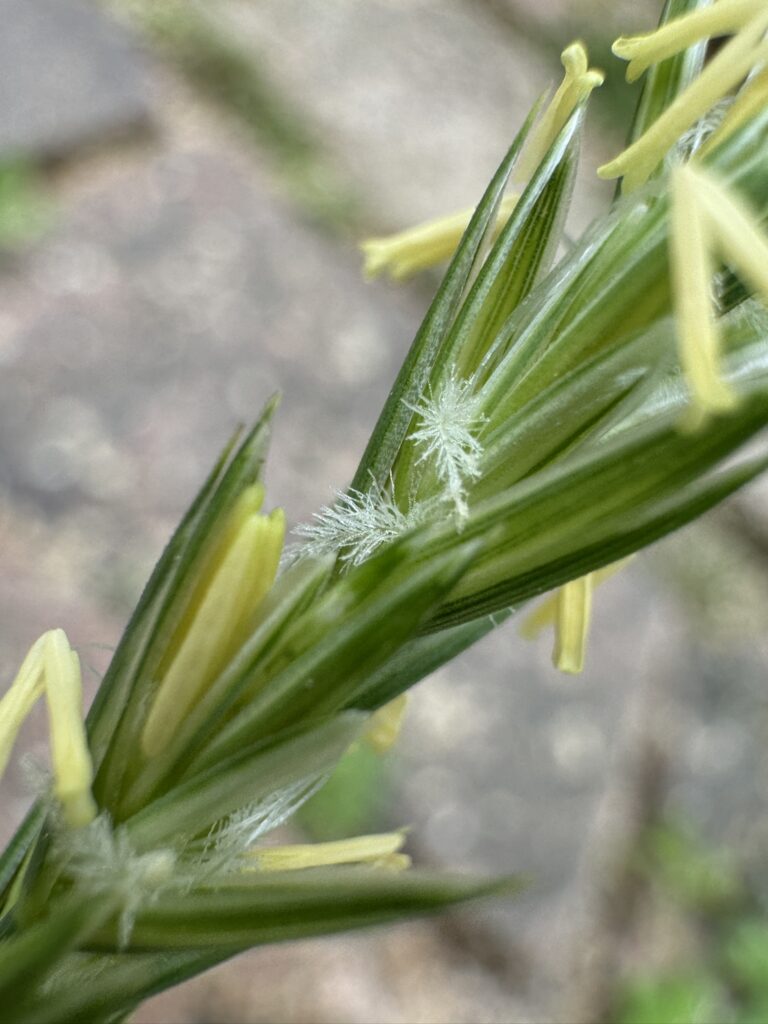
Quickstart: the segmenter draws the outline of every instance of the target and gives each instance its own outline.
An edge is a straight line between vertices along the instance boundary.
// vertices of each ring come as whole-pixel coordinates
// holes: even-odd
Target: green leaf
[[[100,804],[109,809],[117,800],[143,721],[143,713],[151,688],[155,685],[154,671],[176,626],[181,619],[195,583],[206,562],[215,525],[225,515],[245,488],[259,479],[268,446],[270,421],[277,404],[275,397],[267,405],[261,417],[229,461],[232,443],[224,452],[163,553],[142,596],[98,692],[97,700],[89,717],[89,736],[96,762],[103,756],[104,760],[95,781],[94,792]]]
[[[532,399],[495,429],[480,435],[484,450],[479,481],[471,490],[472,501],[477,502],[498,493],[604,429],[608,418],[614,418],[618,407],[626,417],[627,399],[632,395],[639,402],[638,392],[646,391],[662,365],[669,345],[669,324],[664,332],[653,327],[617,349],[599,353],[562,377]]]
[[[610,213],[597,221],[577,246],[525,300],[505,324],[486,360],[489,370],[482,391],[483,406],[489,418],[488,430],[497,429],[508,417],[594,354],[625,343],[639,331],[672,313],[668,268],[668,201],[657,181],[617,202]],[[725,181],[751,201],[760,212],[768,206],[768,164],[763,157],[768,140],[768,111],[723,142],[706,160]],[[496,365],[496,351],[506,353]]]
[[[543,558],[540,564],[462,599],[449,601],[428,625],[427,629],[442,629],[483,613],[489,613],[513,603],[517,605],[596,569],[604,567],[646,547],[704,514],[763,472],[768,468],[768,458],[763,457],[698,484],[692,485],[662,503],[655,500],[628,512],[608,517],[594,530],[576,537],[570,550],[558,553],[550,560]]]
[[[768,167],[765,158],[765,149],[768,142],[768,109],[765,109],[728,137],[710,153],[706,155],[703,163],[714,168],[724,181],[745,194],[756,208],[764,214],[768,201]]]
[[[117,1024],[144,1000],[235,955],[239,950],[224,951],[219,950],[156,954],[112,953],[107,955],[91,954],[71,954],[61,961],[54,984],[37,995],[31,992],[18,1009],[13,1024]]]
[[[106,955],[80,954],[65,959],[51,994],[31,999],[13,1024],[106,1024],[115,1014],[131,1012],[140,1001],[255,945],[386,923],[408,917],[435,913],[470,899],[516,894],[524,884],[519,878],[485,880],[410,872],[398,874],[367,868],[343,870],[320,869],[278,874],[255,873],[242,875],[216,889],[201,889],[187,895],[162,897],[138,914],[131,941],[131,950],[115,954],[115,927],[104,927],[90,945],[104,950]],[[152,954],[133,951],[151,946]],[[203,941],[206,932],[214,939],[210,944]]]
[[[581,242],[527,298],[504,325],[488,355],[481,399],[492,431],[501,426],[507,418],[585,360],[643,329],[669,309],[664,212],[661,201],[651,207],[636,193],[617,204],[612,213],[596,222]]]
[[[290,620],[302,612],[315,596],[332,569],[333,557],[320,560],[303,560],[281,576],[259,610],[259,617],[250,636],[233,659],[169,738],[167,747],[144,766],[120,806],[121,816],[129,816],[173,785],[210,736],[214,735],[233,706],[247,699],[246,688],[261,664],[279,641]]]
[[[720,369],[723,376],[737,393],[748,395],[757,391],[768,391],[768,315],[754,299],[741,304],[720,318],[720,331],[723,350]],[[602,435],[605,439],[659,417],[674,414],[682,416],[690,400],[690,387],[671,353],[676,341],[674,319],[667,318],[652,327],[650,332],[658,337],[661,353],[666,355],[658,361],[657,371],[648,378],[647,385],[634,391],[632,407],[620,409],[621,415],[611,416]]]
[[[502,325],[548,268],[560,240],[562,227],[568,212],[581,141],[585,109],[583,103],[569,119],[525,189],[483,266],[440,352],[435,368],[443,379],[451,369],[459,376],[472,376]]]
[[[485,613],[509,607],[559,584],[564,567],[573,565],[574,553],[587,550],[596,561],[585,569],[597,568],[616,559],[618,550],[646,536],[654,539],[690,518],[759,472],[764,459],[685,492],[685,485],[704,476],[768,423],[768,405],[765,392],[746,400],[733,415],[716,420],[693,437],[679,433],[677,416],[668,415],[616,434],[603,444],[588,446],[470,510],[462,535],[468,539],[476,535],[486,536],[486,549],[461,581],[429,627],[453,625]],[[425,559],[453,543],[449,529],[425,527],[415,539]],[[637,524],[638,509],[648,520]]]
[[[478,554],[479,544],[460,542],[430,562],[415,565],[414,552],[406,537],[335,583],[311,609],[294,623],[272,660],[262,667],[265,685],[253,694],[247,706],[212,740],[193,765],[199,768],[254,740],[301,721],[342,709],[364,680],[403,645],[444,598]]]
[[[569,119],[526,188],[481,269],[455,321],[435,357],[426,391],[437,394],[450,376],[469,378],[476,372],[504,323],[550,265],[560,239],[562,226],[568,211],[579,151],[585,106],[581,105]],[[397,457],[394,471],[395,491],[405,504],[418,489],[418,483],[426,469],[419,469],[420,459],[418,447],[406,436]],[[406,434],[411,435],[418,417],[412,415]],[[494,353],[497,360],[504,354],[504,348],[495,347]]]
[[[206,833],[210,827],[238,809],[258,802],[298,782],[319,777],[331,770],[358,735],[366,719],[364,713],[346,712],[331,719],[273,738],[269,742],[241,747],[240,752],[193,776],[125,822],[126,833],[133,847],[140,852],[169,844],[173,846]]]
[[[376,868],[362,867],[347,869],[311,869],[298,872],[268,873],[255,871],[222,880],[215,889],[198,889],[186,895],[162,895],[138,913],[130,941],[132,950],[164,950],[246,948],[265,943],[303,938],[389,922],[410,916],[435,913],[457,903],[493,895],[513,894],[521,889],[521,879],[484,880],[411,871],[394,873]],[[93,949],[113,949],[117,938],[113,928],[103,928],[90,944]]]
[[[142,663],[145,659],[158,620],[174,584],[174,566],[189,548],[195,528],[210,504],[236,440],[234,437],[225,448],[189,509],[172,536],[143,591],[138,604],[123,635],[95,697],[88,716],[89,744],[96,767],[101,762],[122,714]]]
[[[371,674],[349,700],[347,707],[373,711],[393,699],[471,646],[503,622],[513,610],[509,609],[493,615],[484,615],[477,619],[434,633],[418,636],[402,647],[375,672]]]
[[[497,210],[515,162],[521,150],[539,107],[540,102],[531,112],[494,176],[474,214],[450,264],[440,287],[415,338],[387,399],[351,484],[352,489],[366,493],[373,486],[386,487],[394,461],[407,432],[412,414],[407,405],[417,402],[429,377],[434,361],[460,306],[466,288],[475,269],[483,254],[484,244],[495,223]]]
[[[47,812],[45,806],[39,801],[31,808],[9,843],[0,856],[0,908],[5,911],[5,904],[16,873],[22,865],[32,845],[37,839],[43,826]]]
[[[85,900],[73,895],[55,905],[48,916],[0,944],[0,1004],[7,1010],[18,1005],[55,966],[59,958],[90,936],[91,932],[107,919],[114,910],[113,902],[105,898],[100,901]]]

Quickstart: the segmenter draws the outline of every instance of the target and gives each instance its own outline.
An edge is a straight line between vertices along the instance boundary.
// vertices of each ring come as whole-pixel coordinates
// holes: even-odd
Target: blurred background
[[[269,502],[284,505],[291,523],[305,519],[350,479],[384,396],[434,288],[435,277],[400,286],[361,281],[358,240],[474,204],[535,96],[559,77],[559,51],[579,37],[610,76],[594,103],[571,225],[579,232],[609,195],[592,168],[621,148],[632,100],[608,45],[618,33],[653,27],[656,0],[32,0],[0,1],[0,669],[8,681],[29,645],[46,627],[63,626],[84,660],[91,694],[163,542],[236,422],[251,420],[274,389],[284,392],[268,471]],[[358,750],[283,836],[325,839],[410,824],[409,848],[419,864],[529,875],[529,890],[519,899],[380,931],[257,950],[144,1006],[136,1022],[372,1023],[768,1021],[768,927],[765,923],[768,747],[768,490],[759,484],[708,519],[648,552],[598,591],[588,666],[581,678],[560,677],[549,665],[549,638],[524,643],[514,621],[416,689],[400,745],[384,759]],[[29,804],[46,757],[44,709],[37,710],[0,792],[3,842]]]

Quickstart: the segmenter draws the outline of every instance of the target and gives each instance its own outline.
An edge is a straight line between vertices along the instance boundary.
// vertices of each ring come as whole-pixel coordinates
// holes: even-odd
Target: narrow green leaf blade
[[[260,618],[251,634],[235,657],[179,725],[175,733],[169,737],[167,746],[144,767],[120,805],[120,814],[125,817],[133,814],[159,794],[169,789],[210,737],[214,735],[235,705],[247,699],[247,686],[279,641],[290,621],[303,612],[318,592],[332,569],[333,558],[303,561],[289,569],[277,582],[260,609]]]
[[[348,707],[372,711],[392,700],[473,645],[498,626],[513,612],[509,610],[491,615],[485,615],[479,618],[439,632],[418,636],[401,648],[378,670],[368,677],[348,703]]]
[[[270,425],[277,403],[277,396],[268,402],[261,416],[227,465],[212,474],[162,556],[147,588],[150,596],[145,608],[143,598],[114,658],[115,668],[110,667],[100,688],[120,693],[121,697],[110,704],[112,710],[120,706],[121,717],[111,733],[102,736],[99,745],[109,740],[109,748],[94,783],[94,794],[101,805],[111,810],[116,803],[143,723],[143,714],[151,688],[155,685],[154,670],[175,627],[181,619],[195,582],[209,550],[215,524],[224,516],[245,488],[259,479],[268,448]],[[103,720],[98,708],[94,718],[97,724]]]
[[[315,936],[386,923],[407,917],[435,913],[456,904],[484,897],[515,894],[523,885],[519,878],[487,880],[414,871],[395,873],[370,868],[348,869],[313,869],[297,872],[273,873],[252,872],[221,884],[215,889],[201,889],[184,896],[161,896],[138,914],[131,938],[132,950],[247,948],[261,944]],[[115,946],[115,933],[104,928],[92,946],[105,949]]]
[[[249,742],[296,723],[341,710],[366,677],[372,673],[416,633],[420,625],[442,601],[476,557],[481,546],[476,541],[456,544],[433,560],[416,565],[415,554],[407,538],[338,581],[306,616],[298,620],[277,657],[285,664],[281,672],[265,666],[266,683],[211,743],[192,766],[206,765]],[[394,571],[386,571],[387,564],[394,564]],[[346,615],[340,612],[345,605],[349,609]]]
[[[106,897],[98,902],[71,896],[53,906],[50,914],[42,921],[29,925],[17,934],[0,944],[0,1005],[8,1010],[23,1003],[24,998],[34,989],[35,985],[53,969],[60,958],[83,941],[113,913],[114,903]]]
[[[661,513],[678,495],[685,494],[688,484],[702,478],[768,424],[768,401],[765,391],[744,402],[738,413],[715,422],[692,438],[678,433],[676,415],[618,433],[606,443],[588,448],[511,488],[506,494],[472,511],[465,530],[491,531],[485,553],[456,588],[429,628],[439,628],[516,604],[565,580],[558,578],[557,567],[568,564],[574,552],[593,545],[597,552],[623,521],[630,535],[636,509],[646,507],[650,516],[655,506],[669,530],[681,525],[684,519],[666,520]],[[586,568],[597,568],[636,549],[631,546],[621,554],[612,549],[602,561]],[[692,502],[689,518],[709,504]],[[713,485],[712,501],[719,500],[717,485]],[[531,579],[536,579],[539,591],[531,591]]]
[[[223,952],[221,948],[216,951],[170,952],[159,954],[120,953],[98,954],[71,954],[62,960],[55,984],[40,994],[29,993],[29,997],[18,1009],[15,1024],[116,1024],[137,1008],[143,1000],[208,969],[241,951],[236,949]]]
[[[615,350],[602,351],[564,375],[509,417],[502,425],[480,436],[484,449],[479,480],[471,492],[472,501],[477,502],[496,494],[578,445],[586,442],[614,416],[618,407],[625,410],[630,397],[639,402],[641,396],[650,386],[669,352],[669,324],[665,330],[651,328]]]
[[[570,549],[551,560],[465,599],[447,603],[429,625],[430,629],[454,628],[469,616],[484,613],[513,602],[519,604],[557,587],[588,572],[604,567],[648,546],[701,516],[757,477],[768,468],[768,457],[762,457],[689,487],[663,502],[648,502],[626,514],[612,516],[600,524],[599,530],[592,531]]]
[[[206,771],[198,773],[130,818],[125,824],[127,834],[133,846],[140,852],[169,844],[174,845],[207,832],[210,827],[236,810],[255,803],[303,780],[317,778],[331,770],[358,735],[366,719],[364,713],[346,712],[333,718],[273,739],[268,743],[250,745]]]
[[[162,554],[142,594],[99,688],[88,716],[89,745],[97,768],[120,719],[140,666],[145,658],[151,638],[169,591],[173,588],[175,564],[187,549],[197,526],[211,502],[236,440],[234,437],[223,451]]]
[[[0,912],[3,908],[16,873],[23,863],[32,845],[37,839],[43,826],[47,811],[42,802],[37,802],[31,809],[0,856]]]
[[[548,269],[560,240],[562,228],[568,212],[579,154],[585,109],[583,104],[572,115],[555,141],[520,198],[482,268],[445,343],[435,367],[445,376],[447,366],[460,377],[470,376],[479,365],[504,322]]]
[[[561,231],[569,206],[578,158],[585,108],[583,104],[572,115],[549,150],[518,202],[490,252],[435,358],[424,393],[438,395],[449,378],[471,378],[483,361],[492,346],[495,360],[501,359],[506,351],[505,344],[493,345],[502,326],[549,267],[560,240]],[[411,496],[419,492],[419,483],[429,467],[421,458],[418,445],[411,439],[420,417],[411,410],[410,421],[394,467],[395,493],[402,504],[407,504]]]
[[[391,390],[368,443],[351,485],[351,489],[366,492],[372,487],[386,487],[398,451],[407,431],[411,416],[408,405],[417,401],[427,382],[435,359],[462,301],[465,290],[483,250],[484,243],[495,222],[497,210],[515,162],[527,137],[538,108],[534,107],[514,141],[488,187],[472,218]]]

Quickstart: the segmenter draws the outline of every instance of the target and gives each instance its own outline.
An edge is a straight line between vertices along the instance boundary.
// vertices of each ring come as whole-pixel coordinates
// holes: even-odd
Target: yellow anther
[[[728,109],[720,125],[697,151],[697,157],[703,157],[754,117],[768,108],[768,67],[757,74],[744,86]]]
[[[450,258],[458,245],[474,211],[467,210],[444,218],[423,223],[400,233],[363,242],[361,246],[365,259],[364,272],[370,278],[386,272],[394,279],[401,280]],[[588,67],[587,52],[583,44],[576,41],[563,51],[561,58],[565,73],[563,80],[547,108],[532,131],[518,160],[513,179],[523,185],[531,177],[575,109],[604,79],[603,72]],[[513,193],[502,199],[494,231],[495,238],[505,225],[519,197],[519,193]]]
[[[54,776],[54,790],[61,804],[65,820],[71,827],[81,827],[96,818],[97,808],[91,793],[93,768],[82,715],[82,680],[78,656],[71,648],[63,630],[57,629],[45,634],[43,650],[45,685],[49,716],[52,761]]]
[[[412,864],[412,860],[409,855],[401,853],[390,853],[381,858],[371,862],[374,867],[392,872],[397,872],[406,870],[410,868]]]
[[[712,300],[711,291],[715,268],[712,256],[712,240],[707,219],[703,214],[695,171],[685,166],[673,170],[670,186],[671,203],[670,216],[670,259],[677,327],[680,362],[691,391],[691,405],[683,424],[690,429],[700,426],[710,415],[728,411],[735,405],[736,398],[729,386],[723,381],[719,371],[719,341]]]
[[[695,124],[722,98],[738,85],[752,69],[768,59],[768,42],[764,38],[768,25],[768,11],[761,3],[761,12],[753,17],[704,69],[695,81],[683,92],[673,102],[642,136],[616,158],[598,169],[599,176],[603,178],[623,177],[622,189],[627,193],[644,184],[683,134]]]
[[[253,849],[249,851],[249,869],[268,871],[286,871],[349,864],[369,864],[376,866],[403,868],[410,864],[410,859],[399,852],[404,844],[406,838],[401,831],[325,843],[290,845]]]
[[[47,634],[43,634],[35,643],[28,652],[12,684],[0,702],[0,778],[2,778],[18,733],[36,701],[44,693],[44,663],[43,652]]]
[[[364,256],[364,273],[370,279],[386,272],[394,280],[403,280],[423,270],[448,260],[453,254],[475,210],[469,209],[446,217],[425,222],[402,232],[388,236],[366,240],[360,245]],[[496,238],[507,221],[518,199],[517,195],[511,194],[504,197],[499,207],[494,233]]]
[[[560,671],[576,675],[583,671],[586,649],[586,645],[591,617],[594,579],[591,573],[562,586],[558,593],[558,610],[555,628],[555,642],[553,654],[553,662]]]
[[[589,68],[587,50],[581,42],[574,42],[561,53],[561,61],[565,71],[563,80],[547,108],[532,132],[515,169],[515,180],[522,182],[530,178],[578,105],[587,98],[594,89],[602,85],[605,76],[602,71]]]
[[[279,508],[268,516],[252,513],[253,502],[244,514],[240,503],[233,513],[234,525],[225,531],[226,540],[209,574],[205,590],[196,598],[193,616],[185,618],[180,636],[174,644],[175,655],[169,665],[160,673],[159,686],[142,733],[142,750],[148,758],[162,750],[168,738],[234,654],[244,639],[254,613],[274,582],[284,541],[285,515]]]
[[[210,548],[199,571],[194,590],[182,619],[176,628],[173,638],[169,641],[157,673],[158,678],[163,678],[176,657],[182,642],[187,635],[196,617],[214,576],[220,566],[224,553],[228,550],[244,524],[261,509],[265,495],[265,488],[260,482],[247,487],[239,496],[226,521],[215,529],[209,543]]]
[[[54,791],[61,805],[64,818],[68,826],[77,827],[90,823],[96,815],[97,809],[91,793],[93,769],[82,716],[82,683],[79,660],[70,646],[63,630],[57,629],[43,634],[30,649],[11,687],[0,702],[0,778],[5,770],[13,744],[21,726],[38,698],[45,694],[48,707],[52,765],[54,777]]]
[[[715,4],[692,12],[672,20],[657,30],[650,33],[617,39],[611,48],[616,56],[630,62],[626,74],[627,81],[632,82],[642,75],[648,67],[672,56],[704,39],[732,34],[741,29],[764,10],[764,0],[720,0]]]
[[[742,197],[736,195],[709,173],[697,168],[693,173],[699,197],[711,225],[713,236],[725,261],[737,271],[760,297],[763,303],[768,306],[768,236],[760,225],[759,216]]]
[[[408,695],[403,693],[376,711],[372,716],[363,736],[367,743],[379,754],[386,753],[396,742],[399,737],[407,707]]]
[[[634,556],[629,556],[568,584],[552,593],[525,618],[520,628],[521,635],[527,639],[532,639],[548,626],[554,625],[556,630],[556,642],[553,660],[558,668],[566,672],[581,672],[581,668],[568,667],[569,664],[583,666],[593,590],[596,586],[608,579],[631,562]]]
[[[691,390],[691,407],[683,425],[691,430],[700,426],[710,415],[730,411],[738,401],[737,395],[720,373],[720,338],[711,293],[716,254],[720,255],[768,305],[768,238],[758,225],[757,215],[705,170],[688,165],[674,169],[671,180],[670,242],[671,267],[681,364]]]

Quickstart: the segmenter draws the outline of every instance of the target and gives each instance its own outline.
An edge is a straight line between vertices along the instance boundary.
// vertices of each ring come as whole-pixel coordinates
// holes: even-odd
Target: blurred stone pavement
[[[26,0],[0,0],[0,15],[17,30],[15,45],[0,46],[0,161],[21,154],[44,159],[56,212],[44,237],[0,257],[0,668],[7,679],[40,631],[60,624],[88,664],[91,693],[154,559],[200,480],[236,425],[252,419],[270,393],[282,391],[267,479],[270,504],[284,505],[291,523],[305,519],[349,480],[389,385],[424,311],[430,287],[363,283],[353,232],[314,221],[301,195],[290,192],[271,153],[177,73],[171,59],[148,43],[128,3],[116,3],[112,15],[82,0],[35,0],[36,21]],[[585,944],[606,865],[626,840],[649,749],[664,761],[666,798],[710,835],[758,853],[766,849],[766,573],[739,542],[709,522],[663,544],[606,584],[597,597],[588,669],[580,679],[561,677],[549,666],[548,638],[525,644],[512,621],[415,691],[400,748],[389,758],[395,793],[386,824],[411,824],[410,846],[418,862],[485,872],[522,872],[533,879],[526,893],[508,906],[479,906],[441,921],[260,950],[146,1004],[135,1021],[436,1022],[549,1021],[562,1014],[591,954]],[[529,104],[556,73],[556,56],[504,28],[503,9],[528,16],[528,3],[477,4],[467,0],[328,0],[209,0],[205,15],[237,41],[322,147],[324,166],[359,201],[359,233],[391,228],[474,203]],[[573,224],[587,224],[602,195],[590,168],[621,139],[605,135],[598,119],[586,148]],[[0,837],[6,839],[30,798],[30,769],[16,760],[3,783]],[[45,716],[40,708],[24,732],[27,752],[45,763]]]

